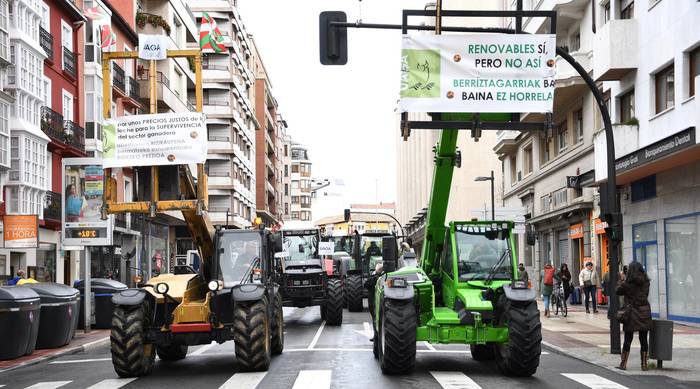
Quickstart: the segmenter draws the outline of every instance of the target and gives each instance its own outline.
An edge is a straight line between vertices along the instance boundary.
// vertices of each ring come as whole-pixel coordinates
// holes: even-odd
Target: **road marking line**
[[[188,355],[191,356],[195,356],[200,355],[202,354],[216,345],[216,342],[213,342],[210,344],[202,346],[190,354]]]
[[[96,384],[89,387],[86,389],[117,389],[137,379],[138,378],[121,378],[119,379],[106,379],[101,381]]]
[[[347,352],[356,351],[372,351],[372,349],[368,348],[316,348],[312,349],[306,348],[304,349],[284,349],[284,352],[303,352],[326,351],[349,351]]]
[[[423,343],[429,350],[433,351],[437,351],[433,346],[433,345],[426,341],[423,341]]]
[[[79,363],[100,362],[107,361],[111,361],[111,358],[96,358],[92,359],[83,359],[71,360],[55,361],[49,363],[51,364],[66,364]]]
[[[330,388],[332,370],[303,370],[300,371],[292,389],[326,389]]]
[[[265,376],[268,372],[252,372],[248,373],[236,373],[223,384],[218,389],[255,389]]]
[[[374,333],[372,328],[371,327],[369,322],[363,322],[363,330],[355,330],[355,332],[368,338],[369,339],[373,338]]]
[[[474,381],[463,373],[454,371],[430,371],[430,373],[441,386],[442,388],[447,389],[481,389],[481,386]]]
[[[627,387],[619,384],[615,382],[602,377],[595,374],[572,374],[562,373],[562,375],[592,389],[628,389]]]
[[[321,324],[314,337],[308,347],[309,350],[313,349],[315,346],[325,326],[326,322],[325,319]]]
[[[72,382],[73,381],[53,381],[49,382],[40,382],[26,388],[24,389],[53,389],[58,388]]]

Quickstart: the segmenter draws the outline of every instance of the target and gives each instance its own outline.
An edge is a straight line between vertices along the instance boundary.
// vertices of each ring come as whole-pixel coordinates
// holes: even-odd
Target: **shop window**
[[[628,124],[635,116],[635,93],[634,88],[619,97],[620,111],[620,123],[624,124]]]
[[[655,112],[658,113],[671,108],[674,106],[674,65],[672,62],[671,64],[654,75],[655,83]]]
[[[652,175],[631,183],[631,201],[634,202],[642,201],[656,197],[656,175]]]
[[[700,269],[697,265],[700,225],[700,214],[670,219],[665,219],[665,244],[667,267],[667,294],[669,319],[700,322],[700,301],[696,287],[700,281]]]
[[[700,75],[700,47],[698,47],[689,53],[689,77],[688,81],[689,87],[689,97],[694,96],[695,94],[695,78]]]

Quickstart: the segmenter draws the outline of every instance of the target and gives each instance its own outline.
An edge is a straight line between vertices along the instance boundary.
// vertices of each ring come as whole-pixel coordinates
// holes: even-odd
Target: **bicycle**
[[[563,283],[557,283],[551,297],[551,311],[554,311],[557,316],[561,310],[561,312],[563,317],[567,317],[568,313],[568,309],[566,301]]]

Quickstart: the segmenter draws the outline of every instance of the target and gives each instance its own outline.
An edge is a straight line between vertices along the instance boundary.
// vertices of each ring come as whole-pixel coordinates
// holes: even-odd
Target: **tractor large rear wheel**
[[[152,371],[155,357],[155,345],[146,342],[145,332],[148,326],[147,304],[137,306],[116,306],[113,311],[112,326],[110,337],[112,361],[115,372],[123,378],[149,375]]]
[[[345,291],[347,302],[348,310],[351,312],[363,312],[363,284],[361,275],[357,274],[350,274],[345,280]]]
[[[284,345],[284,324],[282,300],[281,296],[278,292],[275,297],[274,315],[273,319],[271,323],[271,351],[272,355],[278,355],[282,353]]]
[[[379,343],[379,357],[383,373],[388,374],[403,374],[411,371],[415,365],[416,351],[416,333],[417,321],[416,312],[412,300],[393,300],[389,299],[384,301],[380,314]]]
[[[508,327],[509,342],[502,344],[496,345],[496,357],[499,369],[503,374],[520,377],[532,376],[536,371],[539,365],[541,350],[541,326],[538,309],[535,301],[522,302],[509,300],[503,296],[499,304],[498,327]]]
[[[266,371],[269,366],[271,358],[271,352],[270,319],[267,312],[267,298],[261,300],[245,302],[236,302],[234,310],[234,320],[233,327],[235,347],[235,351],[240,371]]]
[[[167,362],[180,360],[185,358],[187,354],[188,349],[187,345],[172,344],[167,346],[158,346],[156,349],[158,357],[162,360]]]
[[[339,279],[331,278],[333,279],[328,279],[326,292],[325,313],[325,319],[327,324],[333,326],[340,326],[342,323],[344,302],[342,285]]]

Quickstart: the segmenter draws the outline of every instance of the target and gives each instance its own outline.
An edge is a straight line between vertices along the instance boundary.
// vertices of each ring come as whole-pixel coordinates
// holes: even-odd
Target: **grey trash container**
[[[650,335],[650,342],[649,358],[652,360],[657,360],[657,367],[662,369],[664,360],[668,361],[672,360],[673,342],[673,321],[667,320],[653,320],[653,326]]]
[[[127,289],[127,286],[119,281],[101,278],[95,278],[91,280],[91,292],[94,293],[94,311],[95,319],[93,327],[100,329],[107,329],[111,328],[111,324],[113,311],[113,305],[111,299],[113,294],[121,290]],[[80,290],[81,296],[84,295],[84,282],[81,280],[75,282],[74,287]],[[84,309],[84,304],[81,304],[81,316]],[[82,319],[80,325],[84,322]]]
[[[36,345],[36,349],[54,348],[63,346],[69,343],[73,337],[78,323],[79,311],[79,290],[66,285],[55,283],[38,283],[36,284],[25,284],[24,286],[32,289],[39,295],[41,303],[41,317]]]
[[[12,359],[33,353],[38,333],[40,318],[40,297],[34,290],[20,286],[9,286],[0,288],[0,335],[0,360]]]

